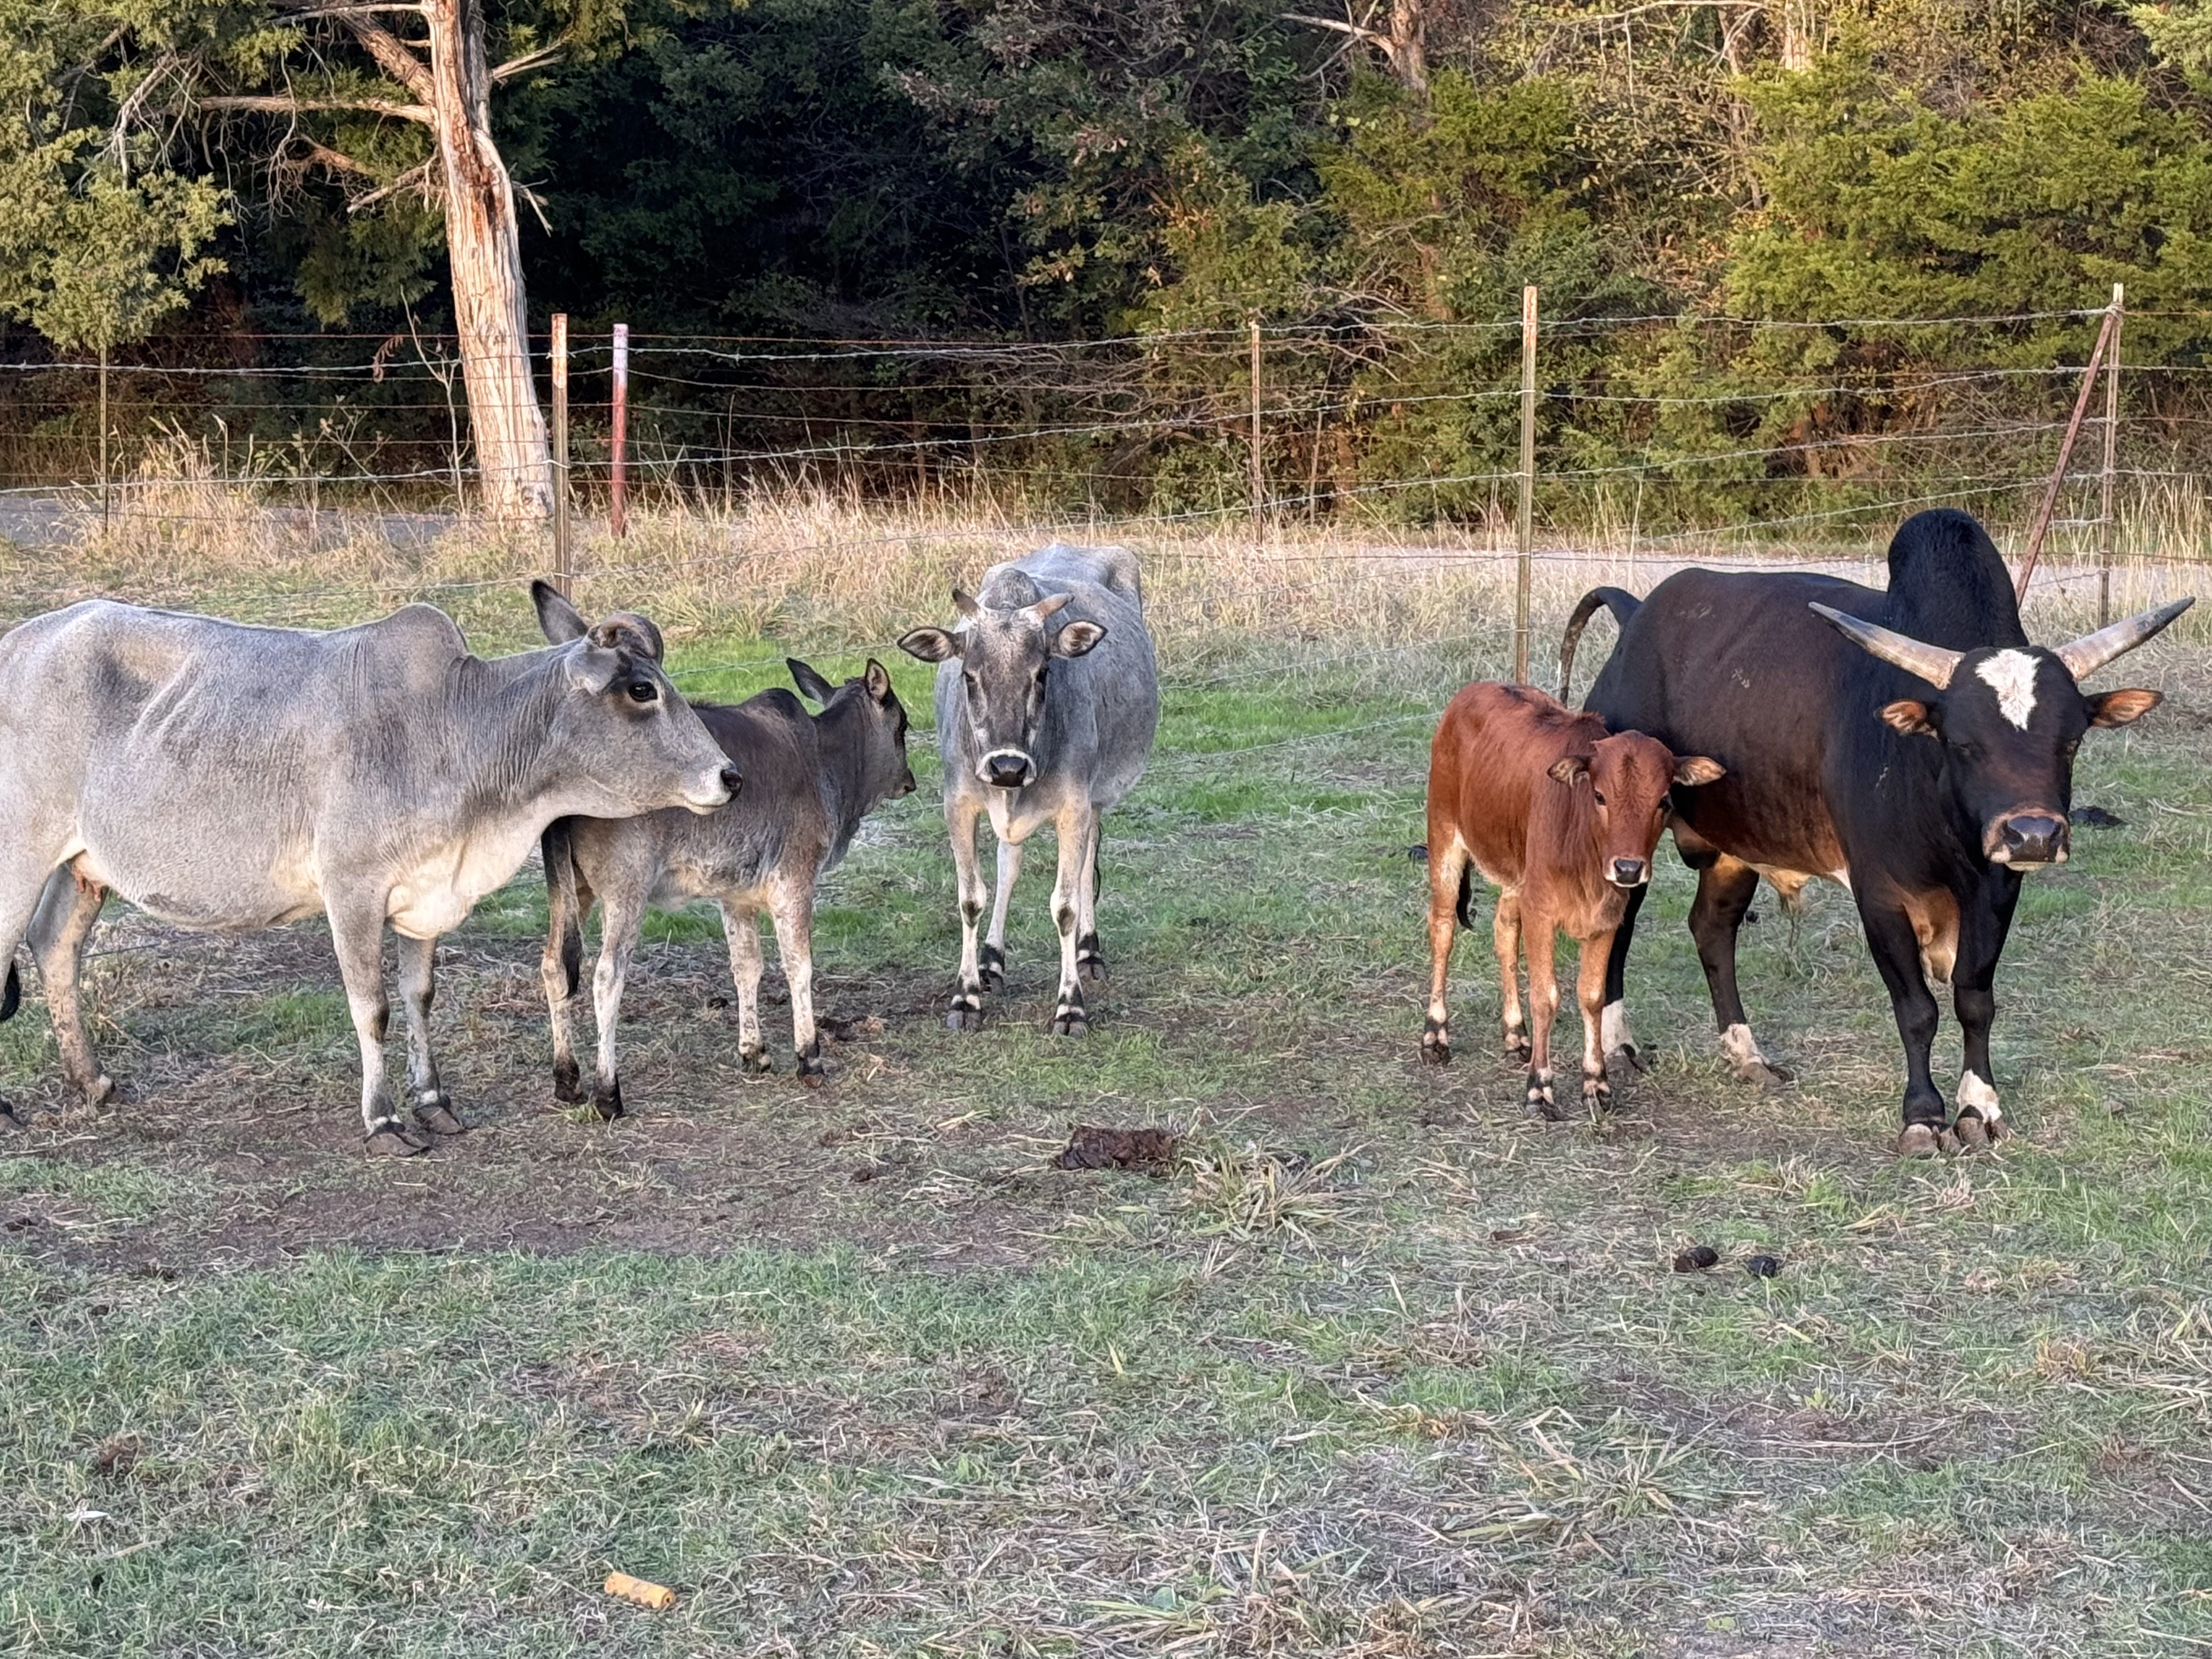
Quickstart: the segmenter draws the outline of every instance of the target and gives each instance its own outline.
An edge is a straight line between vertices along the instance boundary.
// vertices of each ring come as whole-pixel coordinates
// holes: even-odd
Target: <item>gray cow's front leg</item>
[[[398,980],[408,1029],[410,1087],[416,1123],[434,1136],[462,1133],[466,1127],[452,1109],[451,1097],[443,1091],[431,1046],[428,1021],[434,998],[434,939],[414,939],[401,934],[397,939]]]
[[[978,965],[981,986],[986,991],[995,990],[1003,983],[1006,963],[1006,933],[1011,896],[1023,865],[1024,842],[1000,839],[997,847],[997,875],[989,931],[980,951]]]
[[[1079,902],[1077,963],[1079,975],[1084,983],[1096,986],[1105,978],[1105,965],[1097,927],[1096,907],[1098,882],[1098,856],[1103,831],[1103,813],[1095,813],[1091,819],[1088,841],[1083,860]]]
[[[618,1071],[617,1039],[621,1006],[628,969],[635,948],[645,906],[642,898],[628,895],[602,895],[601,949],[594,975],[593,988],[598,1030],[598,1071],[592,1104],[602,1120],[611,1121],[625,1115]]]
[[[109,1097],[114,1085],[100,1068],[85,1029],[81,1008],[81,976],[83,950],[107,895],[107,888],[85,877],[75,865],[52,876],[32,926],[32,938],[64,1075],[88,1103],[96,1105]]]
[[[399,1117],[384,1076],[383,1046],[389,1018],[380,956],[386,899],[380,893],[372,899],[356,896],[330,901],[329,914],[332,942],[360,1048],[362,1070],[362,1109],[367,1151],[371,1156],[410,1157],[428,1150],[429,1140]]]
[[[1078,946],[1081,892],[1095,815],[1085,809],[1065,811],[1056,823],[1057,860],[1052,910],[1060,944],[1060,975],[1056,1009],[1050,1028],[1054,1035],[1078,1036],[1088,1032],[1087,1016],[1079,966]]]
[[[787,889],[774,893],[772,910],[780,956],[791,1000],[798,1077],[809,1087],[819,1087],[826,1078],[823,1048],[813,1005],[811,950],[811,890]]]
[[[948,793],[945,812],[955,868],[957,892],[963,931],[958,987],[951,1000],[947,1019],[948,1028],[957,1030],[981,1030],[982,988],[979,967],[977,931],[984,907],[985,896],[975,850],[975,830],[981,806],[970,795]]]
[[[764,968],[753,909],[733,901],[723,901],[720,906],[738,1008],[739,1053],[742,1067],[748,1073],[767,1073],[770,1068],[769,1054],[762,1034],[759,1013],[759,990]]]

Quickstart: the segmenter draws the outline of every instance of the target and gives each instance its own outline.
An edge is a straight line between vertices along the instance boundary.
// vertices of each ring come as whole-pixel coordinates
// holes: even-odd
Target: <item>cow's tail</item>
[[[568,820],[556,820],[544,831],[540,848],[548,885],[550,926],[557,931],[558,956],[564,979],[564,996],[573,998],[579,989],[582,947],[582,915]]]
[[[1611,611],[1618,628],[1625,629],[1643,602],[1619,587],[1601,585],[1584,594],[1572,611],[1563,634],[1560,650],[1559,702],[1569,701],[1573,661],[1579,639],[1589,621],[1601,606]]]
[[[1471,858],[1462,867],[1456,902],[1456,913],[1460,925],[1464,928],[1472,928],[1474,925],[1473,901],[1473,885],[1474,866]]]
[[[8,966],[3,991],[0,991],[0,1022],[4,1022],[12,1018],[17,1011],[21,1002],[21,983],[18,966],[12,960]]]

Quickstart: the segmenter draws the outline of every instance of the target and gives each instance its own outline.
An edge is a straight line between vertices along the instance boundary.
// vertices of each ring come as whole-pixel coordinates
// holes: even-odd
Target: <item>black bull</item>
[[[1720,782],[1674,793],[1677,849],[1700,876],[1691,921],[1727,1055],[1741,1078],[1775,1079],[1750,1032],[1735,982],[1736,933],[1763,875],[1790,901],[1815,876],[1847,884],[1892,1002],[1907,1062],[1900,1152],[1978,1145],[2002,1131],[1989,1049],[1996,975],[2025,869],[2067,859],[2072,757],[2087,727],[2127,725],[2161,701],[2149,690],[2082,693],[2078,682],[2163,628],[2192,602],[2186,598],[2052,650],[2028,643],[2001,556],[1978,524],[1965,513],[1940,509],[1906,520],[1891,544],[1887,592],[1819,574],[1678,572],[1641,603],[1614,588],[1595,589],[1577,606],[1562,643],[1563,692],[1581,628],[1601,605],[1613,611],[1620,638],[1584,702],[1614,731],[1642,730],[1677,752],[1710,755],[1727,770]],[[1965,1042],[1955,1128],[1929,1073],[1940,986],[1949,981]],[[1606,990],[1608,1048],[1635,1058],[1623,1003],[1624,967],[1644,890],[1637,890],[1613,942]]]

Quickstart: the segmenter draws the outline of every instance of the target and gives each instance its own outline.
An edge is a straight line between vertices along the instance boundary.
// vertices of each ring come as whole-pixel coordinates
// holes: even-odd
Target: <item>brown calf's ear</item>
[[[823,675],[809,665],[795,658],[787,658],[786,666],[798,689],[806,698],[818,705],[826,705],[834,695],[834,689]]]
[[[1715,761],[1705,757],[1678,757],[1673,775],[1673,781],[1676,785],[1692,786],[1711,783],[1726,775],[1726,769]]]
[[[2130,724],[2163,702],[2162,692],[2146,689],[2123,689],[2090,696],[2087,699],[2093,726],[2112,727]]]
[[[1878,717],[1887,725],[1903,734],[1936,735],[1936,729],[1929,717],[1929,710],[1924,703],[1915,700],[1900,700],[1887,705],[1878,711]]]
[[[899,647],[922,661],[939,663],[961,653],[959,642],[950,631],[935,627],[922,627],[911,631],[899,640]]]
[[[1571,786],[1586,777],[1590,770],[1588,757],[1569,756],[1556,761],[1548,769],[1548,775],[1558,782]]]
[[[1052,654],[1065,658],[1080,657],[1091,652],[1105,636],[1107,630],[1103,625],[1085,620],[1076,620],[1065,624],[1054,637],[1052,647]]]
[[[867,660],[864,672],[864,686],[869,696],[879,704],[889,702],[892,690],[891,683],[887,672],[878,661],[872,658]]]

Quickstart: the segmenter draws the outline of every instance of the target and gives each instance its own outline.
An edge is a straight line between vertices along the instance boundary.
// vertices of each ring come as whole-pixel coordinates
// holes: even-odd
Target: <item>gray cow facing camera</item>
[[[605,1120],[623,1114],[616,1042],[624,984],[645,911],[711,897],[720,906],[739,1005],[739,1054],[747,1071],[767,1071],[769,1062],[757,1015],[763,960],[755,918],[763,909],[771,916],[791,999],[798,1076],[810,1085],[822,1081],[824,1063],[812,1005],[811,924],[817,881],[841,860],[865,816],[886,799],[910,793],[916,785],[905,757],[906,714],[879,663],[836,688],[805,663],[786,663],[800,690],[823,707],[811,717],[790,691],[772,689],[735,706],[694,704],[708,730],[744,775],[744,786],[729,805],[702,817],[665,811],[617,821],[575,817],[549,827],[543,843],[549,889],[549,931],[542,970],[554,1034],[556,1097],[574,1103],[583,1098],[571,1018],[580,975],[583,924],[595,902],[604,907],[593,994],[599,1043],[592,1103]]]
[[[651,624],[620,616],[592,627],[542,582],[532,588],[540,618],[556,617],[566,644],[493,660],[475,657],[449,617],[422,604],[362,626],[328,632],[266,628],[93,599],[29,621],[0,640],[0,954],[30,936],[66,1077],[91,1101],[110,1092],[81,1018],[77,982],[84,944],[111,891],[162,921],[193,929],[241,933],[325,913],[361,1049],[362,1118],[370,1152],[404,1157],[462,1127],[440,1079],[428,1038],[434,942],[517,869],[550,822],[575,813],[614,817],[668,807],[706,812],[728,800],[734,779],[726,755],[637,642]],[[415,1124],[402,1121],[383,1075],[386,1018],[380,945],[387,921],[396,934]],[[18,987],[11,960],[1,1017],[15,1009]]]
[[[947,1019],[956,1030],[981,1027],[982,993],[1003,978],[1008,898],[1021,866],[1023,843],[1040,827],[1054,829],[1058,862],[1051,906],[1062,954],[1053,1033],[1079,1036],[1088,1029],[1083,986],[1103,978],[1103,961],[1094,919],[1102,817],[1138,782],[1149,757],[1158,719],[1158,671],[1144,617],[1138,561],[1127,548],[1083,549],[1057,544],[988,570],[977,595],[952,591],[958,619],[951,629],[916,628],[899,641],[908,653],[939,665],[934,703],[963,933],[958,984]],[[979,950],[977,933],[985,895],[975,851],[975,821],[988,814],[998,840],[997,884],[988,936]]]

